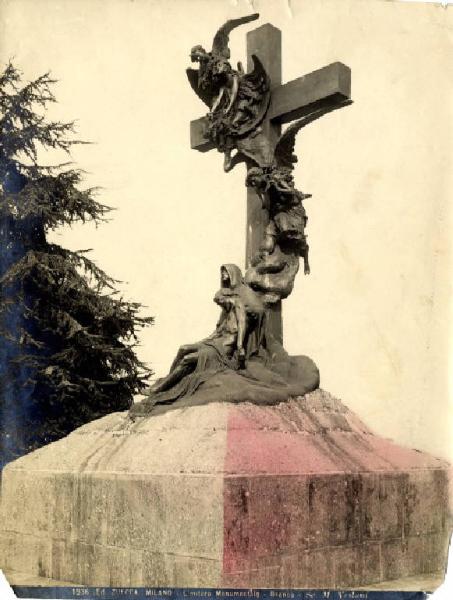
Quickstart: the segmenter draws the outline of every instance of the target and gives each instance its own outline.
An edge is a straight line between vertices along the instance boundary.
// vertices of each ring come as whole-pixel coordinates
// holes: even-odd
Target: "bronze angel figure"
[[[311,112],[288,127],[277,142],[274,149],[261,147],[261,154],[249,152],[250,148],[243,149],[245,156],[256,165],[247,170],[246,185],[255,188],[261,197],[269,216],[269,222],[265,230],[259,250],[252,259],[251,265],[246,274],[245,280],[252,288],[263,293],[265,304],[271,304],[287,297],[293,289],[294,281],[299,268],[299,257],[303,257],[305,274],[310,274],[310,269],[308,256],[309,250],[305,230],[307,218],[303,200],[312,196],[295,189],[293,171],[297,158],[294,153],[297,134],[302,128],[328,112],[335,110],[339,106],[327,106]]]
[[[256,13],[245,17],[229,20],[217,31],[213,41],[212,49],[209,53],[200,45],[193,47],[190,54],[191,60],[199,65],[198,69],[188,68],[186,72],[191,86],[203,102],[209,107],[207,137],[213,141],[218,150],[225,153],[225,171],[230,169],[231,152],[237,147],[236,141],[254,130],[264,118],[270,101],[270,82],[265,70],[258,57],[253,55],[253,69],[251,73],[245,73],[242,64],[238,63],[236,71],[230,64],[229,34],[238,26],[252,21],[260,16]]]

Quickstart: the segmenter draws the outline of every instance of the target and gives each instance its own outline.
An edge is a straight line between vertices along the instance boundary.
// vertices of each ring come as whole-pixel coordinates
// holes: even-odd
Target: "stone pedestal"
[[[82,427],[63,439],[11,463],[3,471],[1,496],[0,567],[33,575],[95,586],[255,587],[356,587],[391,579],[440,571],[445,568],[448,539],[447,513],[448,465],[426,454],[401,447],[372,434],[341,402],[320,389],[307,395],[275,406],[218,403],[175,409],[131,422],[126,413],[115,413]]]

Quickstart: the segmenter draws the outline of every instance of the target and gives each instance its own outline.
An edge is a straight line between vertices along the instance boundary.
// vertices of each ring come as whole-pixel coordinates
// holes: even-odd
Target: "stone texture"
[[[3,472],[1,534],[2,566],[32,575],[87,584],[112,586],[147,585],[202,585],[204,581],[219,581],[224,534],[219,526],[223,517],[223,458],[226,439],[227,407],[213,404],[205,407],[201,414],[185,409],[131,422],[125,413],[116,413],[80,428],[64,439],[39,450],[9,465]]]
[[[358,587],[404,577],[418,577],[444,570],[448,539],[448,465],[424,453],[400,447],[371,433],[341,402],[320,390],[275,406],[218,403],[175,409],[132,422],[125,413],[115,413],[81,428],[65,438],[11,463],[3,471],[1,499],[0,566],[8,571],[25,573],[29,576],[98,586],[277,587]]]

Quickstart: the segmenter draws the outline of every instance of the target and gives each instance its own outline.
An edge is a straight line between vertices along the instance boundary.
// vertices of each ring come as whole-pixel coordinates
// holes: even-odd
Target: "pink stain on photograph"
[[[401,447],[388,440],[375,436],[340,402],[324,392],[316,392],[306,398],[275,407],[231,407],[228,417],[227,448],[225,460],[223,583],[227,586],[279,586],[283,580],[290,587],[354,587],[371,578],[391,579],[395,572],[409,576],[427,568],[425,551],[428,545],[438,549],[429,561],[444,560],[445,542],[441,533],[445,526],[446,484],[445,463],[421,452]],[[322,555],[324,568],[317,559]]]

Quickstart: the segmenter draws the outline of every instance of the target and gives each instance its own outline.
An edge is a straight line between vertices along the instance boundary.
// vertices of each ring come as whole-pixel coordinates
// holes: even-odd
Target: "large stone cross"
[[[350,98],[351,84],[351,75],[350,68],[340,62],[336,62],[282,85],[281,31],[269,23],[247,33],[247,68],[249,72],[253,69],[252,57],[253,53],[260,59],[271,81],[271,102],[265,119],[261,126],[273,146],[281,134],[281,125],[288,123],[324,106],[342,102]],[[262,201],[254,188],[248,187],[247,195],[246,269],[250,264],[251,259],[259,248],[269,217],[267,210],[262,206]],[[213,143],[206,138],[207,118],[203,117],[191,122],[190,126],[191,148],[203,152],[214,149]],[[282,342],[282,325],[281,304],[280,301],[270,313],[270,328],[275,337]]]

